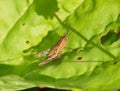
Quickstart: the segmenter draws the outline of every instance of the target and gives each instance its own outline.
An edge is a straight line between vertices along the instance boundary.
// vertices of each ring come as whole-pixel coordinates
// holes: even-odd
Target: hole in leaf
[[[26,43],[28,44],[30,41],[27,40]]]
[[[23,21],[22,26],[25,26],[25,23]]]
[[[119,39],[118,34],[119,33],[116,33],[112,30],[110,30],[107,34],[101,37],[101,44],[105,46],[109,46],[110,45],[114,42],[115,42]]]
[[[36,13],[39,15],[43,15],[46,19],[49,18],[53,18],[55,13],[56,12],[57,12],[59,8],[58,9],[58,4],[57,0],[34,0],[34,4]]]
[[[113,63],[113,64],[117,64],[119,62],[116,61],[114,62]]]
[[[78,57],[77,60],[81,60],[82,58],[83,57]]]

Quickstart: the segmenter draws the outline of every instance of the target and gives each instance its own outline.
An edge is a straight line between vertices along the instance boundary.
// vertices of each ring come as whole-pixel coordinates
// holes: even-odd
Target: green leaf
[[[0,20],[1,21],[0,28],[0,87],[0,91],[5,91],[10,90],[8,91],[20,90],[37,86],[64,89],[81,89],[91,91],[111,91],[119,88],[120,80],[120,61],[119,63],[120,57],[119,55],[120,51],[120,40],[119,42],[120,34],[120,5],[119,0],[84,0],[86,1],[80,0],[33,0],[22,0],[24,1],[19,0],[15,1],[3,0],[0,3],[0,13],[1,11]],[[38,53],[46,50],[54,46],[61,37],[61,36],[68,32],[68,41],[66,47],[59,58],[55,59],[48,63],[42,66],[38,66],[39,63],[44,61],[46,56],[35,59],[34,55]]]

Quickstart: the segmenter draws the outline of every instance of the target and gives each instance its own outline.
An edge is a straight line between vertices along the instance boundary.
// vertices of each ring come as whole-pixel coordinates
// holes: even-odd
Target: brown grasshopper
[[[63,35],[53,47],[48,49],[44,51],[34,55],[35,58],[38,58],[42,56],[47,54],[47,56],[45,60],[45,61],[39,63],[38,65],[41,66],[49,62],[54,61],[52,60],[57,58],[60,57],[61,54],[68,41],[68,34],[64,34],[66,35]],[[84,62],[104,62],[102,61],[83,61]],[[81,60],[81,58],[82,57],[78,57],[78,60]],[[82,62],[82,61],[81,61],[81,62]]]
[[[47,56],[45,60],[45,61],[42,62],[37,65],[41,66],[53,60],[54,59],[58,58],[58,56],[59,58],[64,48],[65,47],[68,40],[67,34],[64,35],[63,35],[53,47],[47,50],[35,55],[34,57],[37,58],[43,55],[46,55],[47,53]]]

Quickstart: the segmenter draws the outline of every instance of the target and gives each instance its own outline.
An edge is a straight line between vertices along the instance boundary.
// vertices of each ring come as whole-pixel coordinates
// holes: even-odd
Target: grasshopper
[[[63,35],[53,47],[47,50],[35,55],[34,57],[37,58],[43,55],[46,55],[47,53],[47,56],[45,60],[45,61],[42,62],[37,65],[41,66],[53,60],[54,59],[58,58],[58,56],[59,58],[63,50],[67,43],[68,39],[68,37],[66,33],[65,35]]]
[[[52,61],[57,58],[60,57],[61,54],[68,41],[68,34],[64,34],[53,47],[48,49],[44,51],[34,55],[35,58],[39,58],[39,57],[47,54],[47,56],[45,60],[45,61],[39,63],[38,65],[41,66]],[[84,62],[104,62],[102,61],[83,61]],[[80,58],[79,56],[78,60],[81,60],[81,56]],[[81,62],[82,62],[82,61],[81,61]]]

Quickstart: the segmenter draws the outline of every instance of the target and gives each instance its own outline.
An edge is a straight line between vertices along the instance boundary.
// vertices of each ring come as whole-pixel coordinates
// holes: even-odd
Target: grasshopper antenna
[[[66,36],[68,36],[73,32],[69,30],[68,29],[66,33],[63,34]]]

